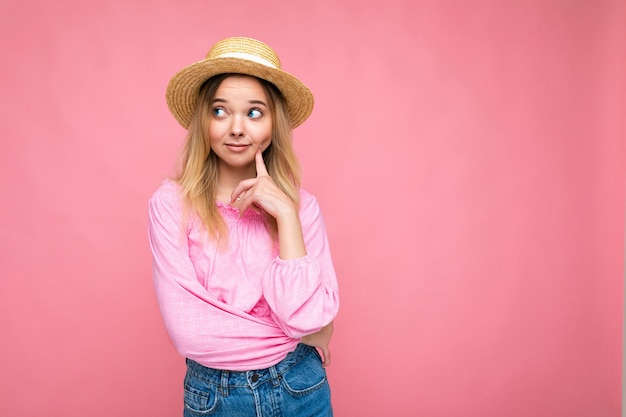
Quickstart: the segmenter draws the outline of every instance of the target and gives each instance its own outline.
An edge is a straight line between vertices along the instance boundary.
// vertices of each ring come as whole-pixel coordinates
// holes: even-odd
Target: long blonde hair
[[[181,170],[175,179],[181,187],[186,210],[185,219],[192,214],[197,215],[204,225],[211,238],[223,244],[228,241],[228,229],[216,205],[218,174],[218,157],[211,151],[208,133],[211,105],[217,90],[222,81],[229,76],[239,74],[221,74],[208,79],[200,89],[194,113],[190,124],[181,156]],[[292,130],[285,100],[279,90],[272,83],[259,79],[268,98],[272,119],[272,142],[263,152],[263,158],[269,174],[278,187],[297,205],[299,204],[300,166],[292,144]],[[267,229],[275,241],[277,237],[276,219],[266,213],[265,217]]]

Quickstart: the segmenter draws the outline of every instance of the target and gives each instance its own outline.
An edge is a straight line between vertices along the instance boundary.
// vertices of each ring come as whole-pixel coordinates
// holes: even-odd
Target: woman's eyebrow
[[[261,100],[254,99],[249,101],[250,104],[258,104],[262,105],[266,107],[268,107],[268,105],[262,100]]]

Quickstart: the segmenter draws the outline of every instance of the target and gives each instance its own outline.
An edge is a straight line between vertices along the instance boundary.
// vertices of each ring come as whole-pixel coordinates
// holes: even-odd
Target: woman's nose
[[[231,130],[230,135],[234,137],[244,136],[245,132],[244,125],[244,123],[241,116],[234,116],[232,119]]]

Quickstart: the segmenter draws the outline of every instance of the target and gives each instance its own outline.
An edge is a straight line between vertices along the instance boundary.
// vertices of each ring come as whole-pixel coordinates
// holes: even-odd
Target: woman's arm
[[[266,318],[256,317],[218,300],[199,282],[190,254],[187,234],[181,227],[183,223],[182,204],[177,196],[178,187],[173,183],[167,183],[158,190],[149,201],[149,237],[153,258],[153,280],[158,303],[166,328],[174,345],[182,356],[204,363],[210,363],[215,367],[232,367],[235,362],[240,366],[259,366],[259,346],[263,346],[264,361],[271,362],[282,355],[285,344],[294,343],[276,323]]]
[[[321,351],[322,358],[323,362],[322,363],[323,367],[329,366],[331,362],[331,357],[329,348],[329,344],[332,334],[334,330],[334,325],[332,321],[331,323],[327,325],[317,332],[302,338],[301,342],[305,344],[316,348]]]
[[[290,199],[283,191],[279,189],[269,175],[263,159],[260,147],[255,154],[256,172],[256,177],[241,181],[231,194],[231,201],[240,201],[239,209],[241,214],[250,208],[259,207],[276,219],[278,230],[279,255],[281,259],[285,260],[303,257],[307,255],[297,204]]]
[[[263,293],[273,313],[273,317],[287,335],[296,339],[318,332],[332,321],[337,313],[339,304],[337,283],[321,211],[315,199],[309,194],[299,209],[274,183],[268,174],[259,148],[255,158],[257,177],[242,181],[233,191],[230,199],[241,201],[239,208],[242,213],[253,205],[261,208],[276,219],[278,227],[279,255],[266,272],[263,282]],[[318,343],[320,348],[328,343]]]

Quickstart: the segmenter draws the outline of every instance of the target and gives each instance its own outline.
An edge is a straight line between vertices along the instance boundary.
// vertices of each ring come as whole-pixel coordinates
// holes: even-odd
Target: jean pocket
[[[304,396],[312,393],[326,387],[328,383],[326,372],[323,367],[319,356],[312,348],[309,354],[282,375],[282,382],[286,391],[293,396]]]
[[[188,373],[185,378],[184,387],[184,399],[185,415],[196,416],[205,416],[210,415],[216,411],[218,403],[218,387]]]

